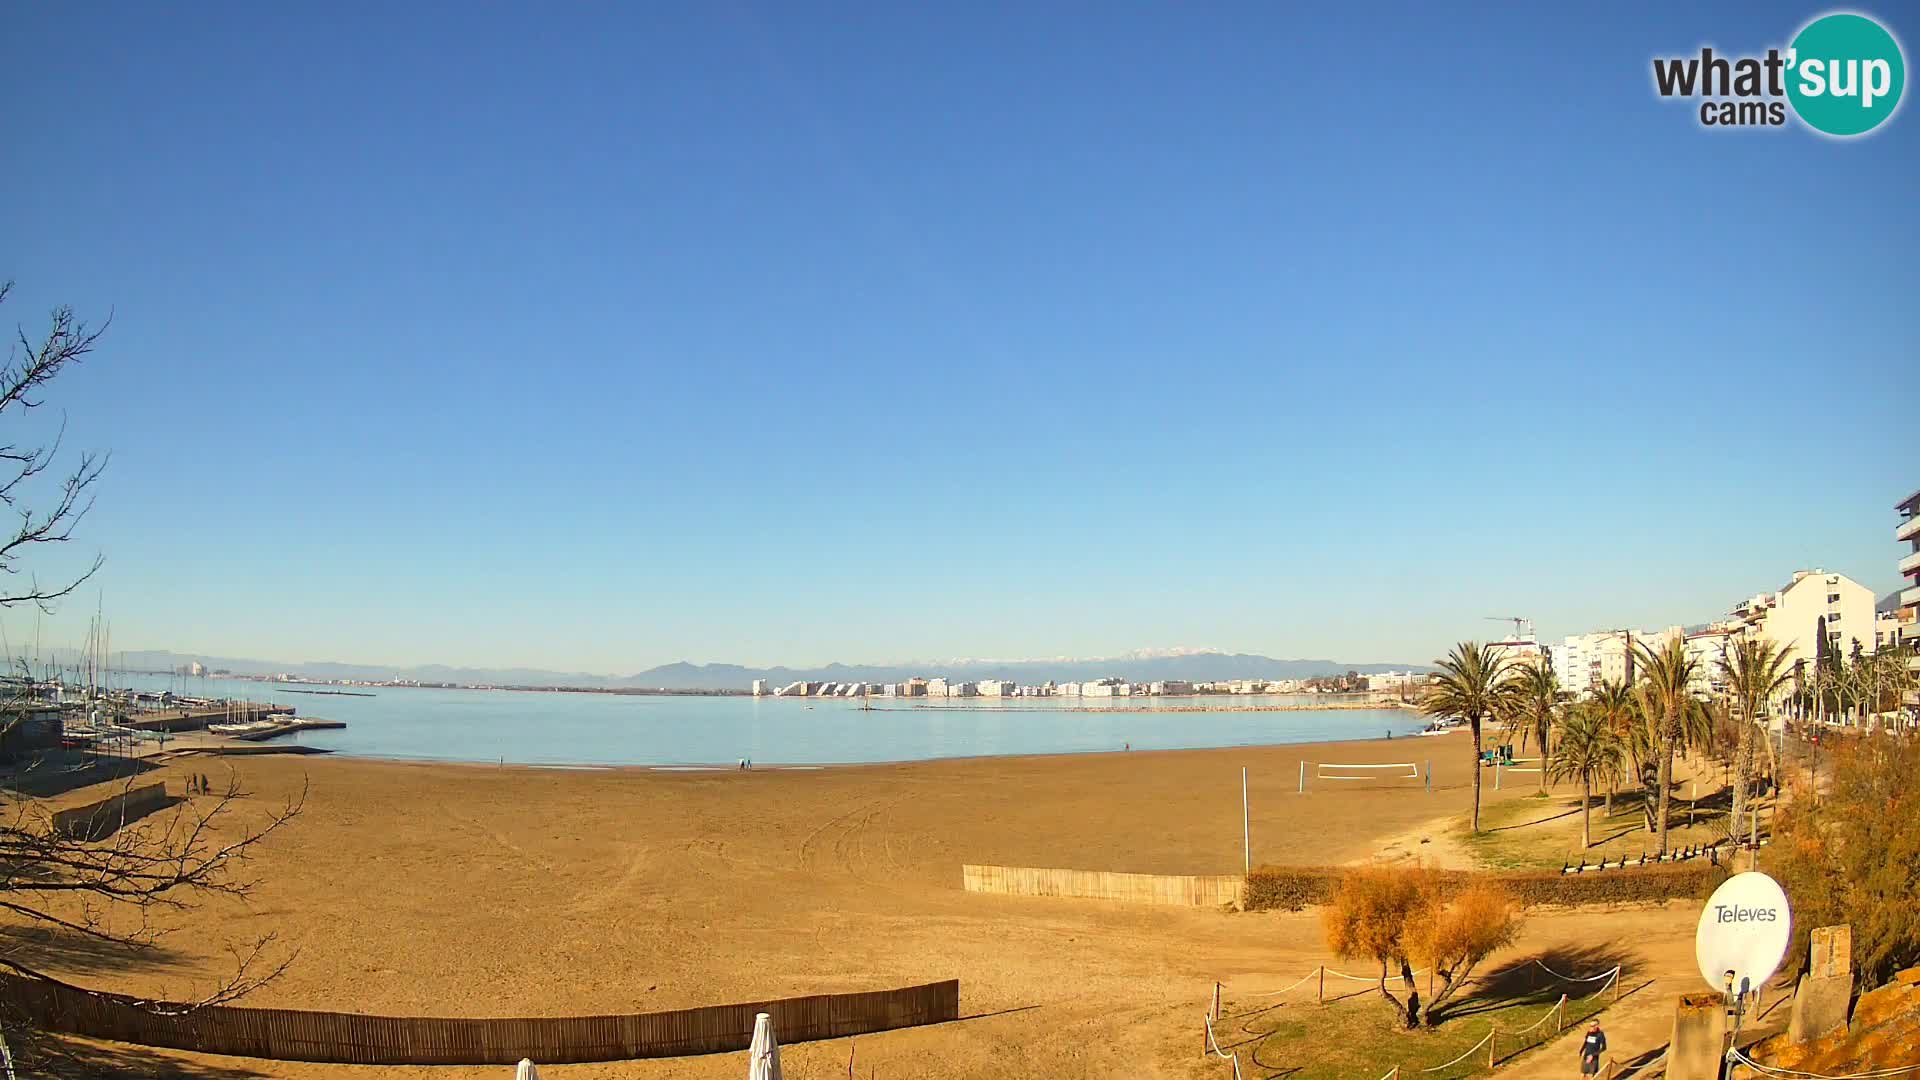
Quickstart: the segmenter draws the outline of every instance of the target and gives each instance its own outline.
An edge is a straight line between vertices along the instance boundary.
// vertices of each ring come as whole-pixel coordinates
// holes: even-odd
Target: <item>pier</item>
[[[234,702],[221,707],[209,708],[204,707],[152,712],[128,719],[124,726],[145,731],[163,731],[171,733],[203,730],[211,723],[245,723],[265,720],[279,716],[293,717],[295,710],[294,706],[256,703]]]

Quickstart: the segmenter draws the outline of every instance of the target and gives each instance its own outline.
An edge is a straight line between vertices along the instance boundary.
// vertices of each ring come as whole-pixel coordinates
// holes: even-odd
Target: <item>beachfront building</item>
[[[926,693],[929,698],[945,698],[949,696],[949,687],[948,680],[943,677],[936,677],[928,679]]]
[[[1687,634],[1685,639],[1687,655],[1694,665],[1694,674],[1689,686],[1695,697],[1711,697],[1724,693],[1728,689],[1725,666],[1728,655],[1740,631],[1738,625],[1727,621],[1719,621],[1701,630]]]
[[[1132,695],[1132,686],[1119,678],[1108,677],[1081,684],[1081,697],[1124,697]]]
[[[1632,653],[1637,649],[1659,650],[1672,638],[1684,636],[1684,628],[1673,626],[1660,631],[1610,630],[1566,636],[1560,644],[1549,647],[1546,652],[1563,690],[1576,698],[1588,697],[1605,682],[1628,682],[1630,674],[1637,669]]]
[[[981,680],[976,684],[979,697],[1009,697],[1014,695],[1015,684],[1010,681],[996,680]]]
[[[1368,691],[1403,691],[1409,689],[1421,679],[1413,673],[1404,671],[1396,672],[1389,671],[1365,676]]]
[[[1899,574],[1906,580],[1897,597],[1896,618],[1900,625],[1898,646],[1915,654],[1908,660],[1911,668],[1920,671],[1920,490],[1915,490],[1895,506],[1901,520],[1895,531],[1895,541],[1908,543],[1910,549],[1898,563]],[[1920,691],[1909,691],[1907,704],[1920,706]]]
[[[767,695],[767,680],[763,679],[754,679],[751,684],[751,689],[753,697],[760,697]]]
[[[1193,693],[1193,687],[1190,682],[1183,680],[1162,680],[1149,683],[1148,694],[1156,696],[1185,696]]]
[[[1081,684],[1077,682],[1065,682],[1058,684],[1054,691],[1058,696],[1073,697],[1081,697]]]
[[[1795,572],[1791,581],[1776,592],[1758,594],[1738,604],[1732,614],[1746,632],[1760,635],[1788,652],[1789,661],[1811,663],[1823,650],[1819,639],[1824,635],[1826,648],[1850,656],[1856,641],[1864,652],[1873,649],[1875,596],[1869,589],[1845,576],[1816,569]]]
[[[913,677],[901,685],[901,691],[900,696],[907,697],[924,697],[928,695],[928,680],[921,677]]]

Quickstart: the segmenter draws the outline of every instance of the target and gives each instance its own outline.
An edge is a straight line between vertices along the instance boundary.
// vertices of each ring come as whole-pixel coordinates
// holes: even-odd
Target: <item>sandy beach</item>
[[[959,891],[963,861],[1161,873],[1238,873],[1241,867],[1240,768],[1249,769],[1253,862],[1343,864],[1382,852],[1443,852],[1445,822],[1468,808],[1472,769],[1465,737],[1189,751],[964,760],[806,770],[680,772],[409,764],[323,757],[195,759],[162,773],[177,792],[188,767],[221,778],[230,766],[264,805],[310,790],[304,814],[248,866],[261,883],[249,904],[215,899],[184,915],[156,954],[130,961],[26,934],[27,955],[50,972],[99,989],[182,998],[203,991],[230,963],[224,946],[272,931],[300,954],[289,972],[248,1004],[413,1015],[556,1015],[665,1009],[813,992],[871,989],[960,977],[962,1022],[858,1038],[859,1075],[914,1076],[938,1061],[943,1077],[1215,1076],[1195,1050],[1200,1011],[1214,978],[1245,985],[1293,978],[1326,958],[1316,914],[1251,914],[977,895]],[[500,1069],[359,1069],[100,1048],[130,1068],[200,1077],[498,1076]],[[1686,969],[1692,914],[1653,909],[1606,916],[1604,940],[1632,941],[1643,970]],[[1323,784],[1297,795],[1300,761],[1386,762],[1433,759],[1435,785]],[[557,1067],[558,1077],[724,1077],[741,1069],[731,1057]],[[1593,942],[1595,915],[1565,912],[1534,917],[1519,950]],[[845,1075],[845,1040],[791,1048],[789,1076]]]

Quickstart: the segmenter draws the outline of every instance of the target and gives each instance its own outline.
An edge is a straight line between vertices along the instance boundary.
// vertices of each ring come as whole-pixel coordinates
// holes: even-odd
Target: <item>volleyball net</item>
[[[1301,761],[1299,777],[1299,792],[1303,794],[1317,785],[1332,784],[1344,787],[1369,786],[1402,788],[1421,787],[1431,791],[1431,762],[1377,763],[1342,763]]]

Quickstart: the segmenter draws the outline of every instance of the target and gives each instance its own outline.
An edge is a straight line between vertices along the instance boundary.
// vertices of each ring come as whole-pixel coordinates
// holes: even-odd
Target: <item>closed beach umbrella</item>
[[[539,1080],[539,1074],[537,1068],[531,1060],[523,1058],[518,1064],[516,1072],[516,1080]]]
[[[782,1080],[778,1045],[774,1035],[770,1014],[760,1012],[756,1017],[755,1026],[750,1049],[750,1059],[749,1080]]]

